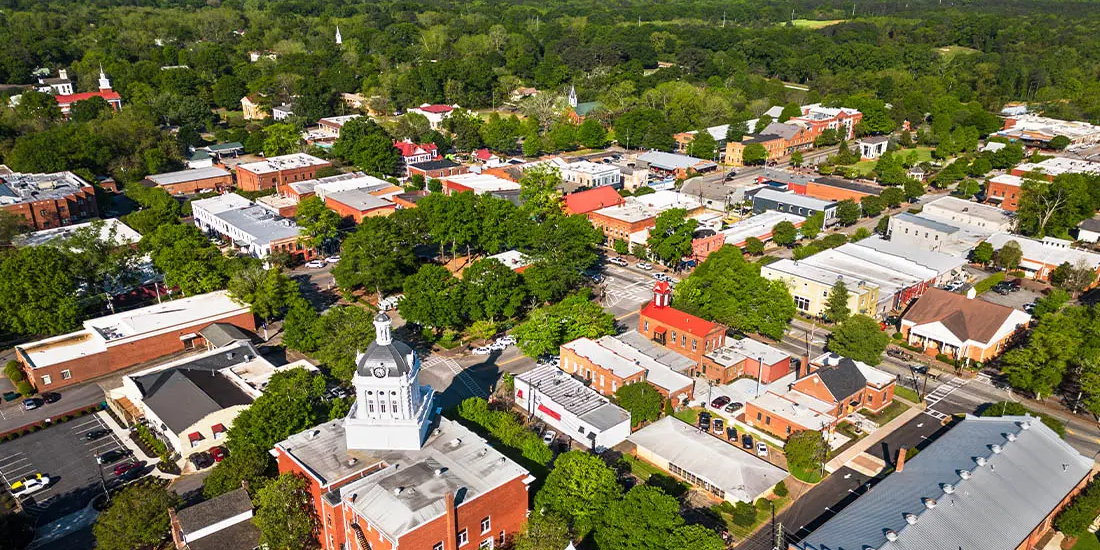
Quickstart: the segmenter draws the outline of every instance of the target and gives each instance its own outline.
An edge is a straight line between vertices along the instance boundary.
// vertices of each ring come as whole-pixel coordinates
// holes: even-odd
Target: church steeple
[[[576,94],[575,86],[571,85],[568,95],[568,101],[571,108],[576,108],[578,104],[577,92]]]
[[[104,71],[102,65],[100,65],[99,80],[99,89],[102,91],[111,89],[111,84]]]
[[[342,44],[342,36],[338,25],[336,28],[335,38],[335,42],[338,46]]]

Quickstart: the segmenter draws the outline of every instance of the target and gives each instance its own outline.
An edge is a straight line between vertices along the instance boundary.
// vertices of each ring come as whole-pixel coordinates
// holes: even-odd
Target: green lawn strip
[[[883,426],[903,413],[909,406],[899,401],[895,401],[880,412],[876,414],[866,410],[860,411],[863,415],[880,426]],[[917,401],[915,393],[913,391],[913,401]],[[912,391],[905,387],[906,391]],[[898,388],[894,388],[896,393]]]
[[[916,391],[906,387],[896,385],[894,390],[896,395],[914,403],[920,403],[920,399]]]

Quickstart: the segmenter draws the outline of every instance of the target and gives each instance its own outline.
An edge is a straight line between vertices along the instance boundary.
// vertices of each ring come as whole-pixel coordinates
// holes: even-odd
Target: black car
[[[727,441],[737,442],[738,436],[737,429],[733,426],[728,426],[726,430]]]
[[[61,394],[54,392],[47,392],[40,395],[47,405],[48,404],[55,403],[61,399]]]
[[[698,418],[698,422],[700,429],[705,430],[710,430],[711,424],[711,414],[704,412],[700,413]]]
[[[751,450],[753,449],[753,440],[752,436],[748,434],[744,434],[742,437],[742,445],[744,449]]]
[[[96,457],[97,462],[102,465],[113,463],[129,455],[128,451],[121,449],[115,449],[101,454]]]
[[[189,459],[196,469],[201,470],[206,468],[214,464],[214,460],[207,452],[198,452],[189,456]]]
[[[85,433],[82,438],[86,441],[95,441],[108,435],[112,432],[107,429],[95,429]]]
[[[117,477],[118,480],[123,483],[132,481],[142,476],[145,471],[144,465],[140,463],[136,467],[130,468]]]

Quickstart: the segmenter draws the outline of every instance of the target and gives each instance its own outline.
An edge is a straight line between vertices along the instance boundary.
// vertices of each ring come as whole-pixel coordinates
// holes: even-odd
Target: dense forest
[[[57,114],[27,106],[0,115],[0,155],[17,169],[79,168],[134,177],[178,164],[181,149],[170,139],[159,139],[156,126],[180,126],[179,141],[214,128],[217,118],[210,108],[239,109],[239,97],[254,92],[271,104],[294,98],[301,125],[345,109],[336,99],[341,92],[361,92],[379,111],[399,110],[426,102],[456,103],[474,109],[501,107],[521,85],[560,93],[573,84],[582,100],[602,103],[593,117],[611,127],[621,120],[662,136],[637,145],[658,146],[668,143],[667,134],[753,117],[771,106],[797,101],[841,102],[864,110],[868,132],[890,131],[904,120],[924,120],[942,97],[996,111],[1006,101],[1025,100],[1044,104],[1047,116],[1100,120],[1100,71],[1099,4],[1083,2],[839,2],[802,0],[795,2],[636,2],[497,2],[314,0],[307,1],[165,0],[158,2],[0,0],[0,34],[7,38],[0,52],[0,84],[32,84],[35,68],[67,68],[79,91],[94,90],[102,66],[132,113],[104,128],[98,125],[55,127]],[[250,62],[248,52],[274,52],[278,57]],[[344,41],[334,43],[338,25]],[[524,106],[538,115],[540,105]],[[551,125],[539,117],[545,134]]]

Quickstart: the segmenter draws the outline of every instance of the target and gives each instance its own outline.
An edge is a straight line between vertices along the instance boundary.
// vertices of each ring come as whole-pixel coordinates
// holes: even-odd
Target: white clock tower
[[[418,384],[420,361],[415,351],[402,342],[391,340],[391,320],[382,312],[375,319],[376,339],[367,349],[356,357],[356,371],[353,378],[356,400],[345,422],[348,449],[380,450],[416,450],[421,448],[432,420],[434,391],[430,386]]]

